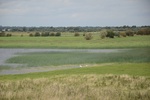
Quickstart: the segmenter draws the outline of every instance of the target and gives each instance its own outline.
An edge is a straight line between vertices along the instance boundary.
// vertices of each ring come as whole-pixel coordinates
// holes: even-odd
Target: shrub
[[[104,39],[106,37],[107,33],[108,32],[104,31],[100,34],[101,39]]]
[[[1,32],[0,33],[0,37],[1,37],[5,36],[5,32],[3,31]]]
[[[55,36],[55,34],[53,33],[48,34],[51,36]]]
[[[150,35],[150,28],[146,28],[148,29],[145,29],[145,35]]]
[[[49,32],[44,32],[40,35],[43,36],[49,36]]]
[[[150,28],[146,28],[144,29],[140,29],[137,33],[137,35],[150,35]]]
[[[45,36],[49,36],[49,32],[45,32],[44,36],[45,34]]]
[[[85,36],[86,41],[87,40],[91,40],[93,37],[91,33],[86,33]]]
[[[76,32],[75,34],[74,32],[74,36],[77,36],[75,37],[80,36],[80,34]]]
[[[114,38],[115,35],[113,31],[107,31],[107,33],[106,37],[113,38]]]
[[[144,35],[144,32],[141,28],[137,33],[137,35]]]
[[[38,32],[36,32],[34,36],[38,37],[39,35],[40,37],[40,33]]]
[[[33,34],[31,33],[28,35],[31,37],[33,37]]]
[[[61,36],[61,34],[62,33],[58,32],[54,35],[57,36]]]
[[[83,36],[85,36],[85,33],[83,33]]]
[[[13,34],[8,34],[10,33],[6,34],[7,37],[11,37],[12,35]]]
[[[126,33],[124,32],[120,32],[119,34],[121,35],[119,36],[126,37]]]
[[[42,31],[41,36],[44,36],[44,32],[43,33]]]
[[[119,32],[115,32],[114,35],[118,37],[120,37],[120,36]]]
[[[129,36],[134,36],[134,32],[132,31],[126,31],[126,35]]]

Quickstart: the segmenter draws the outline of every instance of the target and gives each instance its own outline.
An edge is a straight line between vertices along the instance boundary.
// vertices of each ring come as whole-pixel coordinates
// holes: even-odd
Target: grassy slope
[[[85,40],[83,36],[77,37],[70,36],[52,37],[30,37],[26,36],[22,37],[15,36],[11,37],[0,37],[0,47],[3,48],[129,48],[146,47],[150,47],[149,40],[150,40],[150,36],[138,36],[122,38],[109,39],[108,38],[101,40],[98,34],[93,36],[95,37],[91,40]]]
[[[77,75],[81,74],[85,75],[90,74],[114,74],[118,75],[125,74],[137,76],[150,76],[150,63],[122,63],[118,64],[102,65],[98,65],[94,67],[89,67],[77,68],[71,69],[61,70],[46,72],[33,73],[17,75],[2,75],[0,76],[0,80],[12,80],[28,78],[34,78],[53,77],[59,75],[66,75],[68,76],[73,75]]]

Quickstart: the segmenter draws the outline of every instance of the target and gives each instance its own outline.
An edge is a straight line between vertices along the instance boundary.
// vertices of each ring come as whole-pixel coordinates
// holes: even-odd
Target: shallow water
[[[6,48],[0,48],[0,66],[9,66],[14,69],[2,70],[1,69],[0,74],[19,74],[33,72],[45,71],[56,70],[60,69],[75,68],[80,67],[78,66],[67,66],[66,68],[66,66],[62,68],[63,67],[58,68],[60,67],[56,68],[48,67],[43,68],[45,67],[41,68],[21,68],[20,66],[19,70],[17,67],[22,65],[20,64],[6,63],[6,60],[15,56],[18,56],[18,53],[24,53],[39,52],[83,52],[98,53],[104,53],[119,52],[126,50],[128,49],[20,49],[14,48],[16,49],[12,48],[13,49],[9,48],[10,49]]]

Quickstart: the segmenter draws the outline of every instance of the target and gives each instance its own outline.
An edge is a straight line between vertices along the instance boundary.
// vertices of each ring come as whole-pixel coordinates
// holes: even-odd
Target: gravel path
[[[16,48],[14,49],[0,48],[0,66],[11,66],[12,68],[16,68],[16,67],[21,65],[17,64],[6,63],[6,60],[12,57],[17,56],[17,53],[23,53],[38,52],[75,52],[73,51],[80,52],[86,52],[101,53],[120,52],[118,51],[126,50],[124,49],[16,49]],[[1,69],[0,74],[23,74],[21,73],[35,72],[44,71],[55,70],[59,68],[52,68],[44,67],[46,68],[42,67],[44,68],[29,68],[31,69],[27,68],[15,69],[11,70],[13,69],[9,70],[2,70]],[[80,66],[71,66],[69,67],[64,67],[65,69],[67,68],[71,68],[78,67]]]

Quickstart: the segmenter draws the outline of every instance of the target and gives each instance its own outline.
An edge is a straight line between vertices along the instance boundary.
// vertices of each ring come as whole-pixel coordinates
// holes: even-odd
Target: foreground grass
[[[123,63],[117,64],[113,63],[115,64],[104,64],[98,65],[94,67],[87,67],[71,69],[61,70],[46,72],[35,73],[16,75],[1,75],[0,78],[0,100],[30,100],[28,99],[37,100],[50,100],[48,99],[57,100],[149,100],[150,98],[150,94],[150,63]]]
[[[36,100],[50,100],[48,99],[57,100],[149,100],[150,98],[150,78],[144,77],[139,77],[124,75],[110,75],[112,74],[106,75],[98,75],[93,74],[89,75],[60,75],[48,78],[43,78],[33,79],[29,78],[21,80],[13,81],[6,81],[0,82],[0,99],[3,100],[31,100],[29,99]]]
[[[99,34],[95,34],[97,35],[94,35],[93,39],[88,41],[83,38],[85,37],[81,36],[79,37],[69,36],[63,35],[60,37],[30,37],[26,36],[22,37],[15,36],[11,37],[0,37],[0,48],[133,48],[146,47],[150,47],[150,42],[149,44],[150,36],[138,36],[122,38],[117,38],[117,37],[113,39],[105,38],[107,39],[100,39],[100,38]]]

